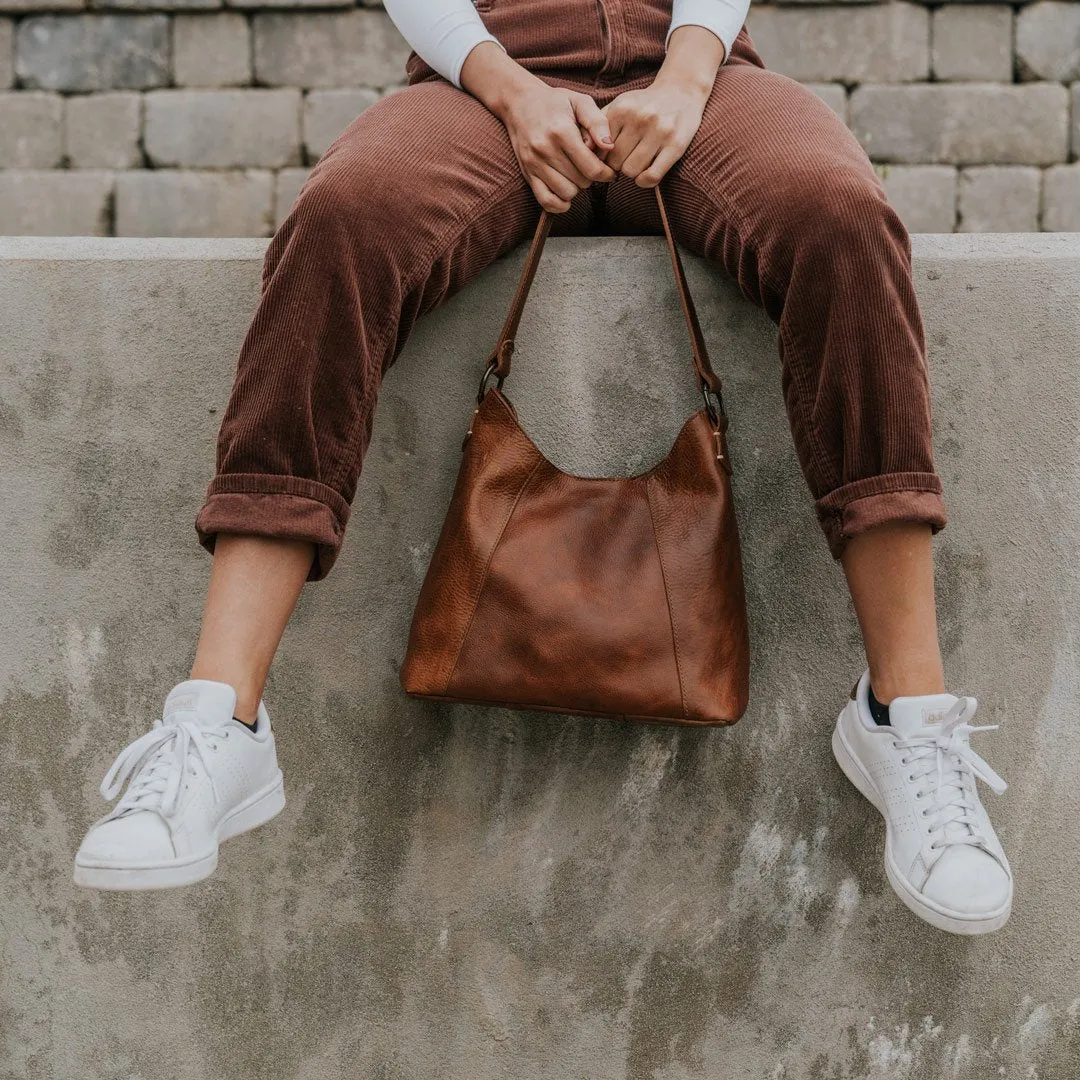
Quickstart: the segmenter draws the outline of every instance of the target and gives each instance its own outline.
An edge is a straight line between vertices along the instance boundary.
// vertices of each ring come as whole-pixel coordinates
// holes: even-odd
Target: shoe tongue
[[[948,711],[958,700],[955,696],[947,694],[895,698],[889,705],[889,721],[891,726],[904,735],[910,737],[920,734],[930,734],[940,728]]]
[[[193,720],[201,726],[218,726],[228,722],[234,714],[236,699],[236,691],[228,684],[207,680],[188,680],[177,685],[170,693],[165,702],[162,721],[166,725],[175,724],[185,720]]]

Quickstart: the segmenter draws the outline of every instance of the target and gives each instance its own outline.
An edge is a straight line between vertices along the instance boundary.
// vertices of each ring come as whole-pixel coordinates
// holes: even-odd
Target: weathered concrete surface
[[[801,484],[782,413],[772,327],[708,267],[690,266],[717,365],[726,377],[754,644],[751,712],[733,731],[682,731],[419,704],[402,698],[395,677],[412,605],[450,489],[478,375],[513,286],[519,258],[506,261],[423,325],[385,387],[378,429],[344,555],[332,579],[306,591],[267,692],[278,729],[290,805],[270,827],[228,844],[216,878],[182,893],[131,897],[77,892],[69,880],[72,851],[102,805],[95,788],[114,752],[147,724],[190,661],[209,560],[196,546],[192,518],[211,470],[214,433],[258,282],[259,242],[0,241],[0,539],[6,559],[0,646],[0,950],[0,1073],[4,1078],[195,1080],[758,1080],[1076,1078],[1080,1070],[1080,851],[1078,701],[1080,694],[1080,236],[916,238],[917,276],[931,343],[939,456],[954,519],[938,543],[945,648],[953,686],[981,697],[981,720],[1003,724],[979,743],[1014,786],[990,807],[1012,854],[1019,884],[1014,920],[1000,936],[974,942],[944,936],[915,921],[887,889],[880,867],[882,825],[836,770],[827,747],[832,720],[861,664],[855,624]],[[662,454],[696,399],[664,253],[655,239],[554,241],[540,272],[509,389],[530,429],[561,464],[598,471],[639,469]]]

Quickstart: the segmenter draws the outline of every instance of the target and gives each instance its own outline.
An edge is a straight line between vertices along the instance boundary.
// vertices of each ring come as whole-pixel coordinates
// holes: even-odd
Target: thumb
[[[614,145],[607,117],[590,96],[583,94],[574,94],[571,99],[573,109],[578,123],[591,137],[597,148],[602,151],[612,149]]]

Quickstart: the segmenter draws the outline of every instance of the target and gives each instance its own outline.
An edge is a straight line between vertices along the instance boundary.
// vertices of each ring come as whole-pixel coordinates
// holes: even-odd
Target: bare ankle
[[[234,710],[234,718],[239,720],[245,724],[253,727],[256,723],[257,718],[258,700],[252,704],[246,703],[242,706],[238,698],[237,706]]]
[[[261,687],[255,687],[247,680],[233,676],[217,668],[207,667],[196,660],[189,677],[193,679],[202,679],[226,684],[233,688],[237,695],[233,713],[234,717],[249,725],[253,725],[256,721],[258,708],[261,698]]]
[[[884,666],[878,668],[872,665],[870,681],[875,697],[882,703],[887,705],[895,698],[933,695],[945,692],[944,678],[940,664],[929,663],[924,665],[896,667]]]

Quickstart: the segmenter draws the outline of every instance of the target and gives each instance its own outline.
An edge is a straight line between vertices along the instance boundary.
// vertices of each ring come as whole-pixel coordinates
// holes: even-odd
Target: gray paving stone
[[[115,92],[68,97],[66,101],[65,145],[69,165],[74,168],[122,169],[138,168],[143,163],[140,143],[143,105],[142,95],[132,92]]]
[[[41,92],[15,92],[0,93],[0,169],[46,169],[60,166],[63,156],[63,100],[59,95]]]
[[[961,170],[958,194],[958,232],[1030,232],[1039,230],[1039,217],[1042,171],[1032,166],[983,166]]]
[[[0,0],[0,13],[21,14],[66,11],[78,11],[87,7],[87,0]]]
[[[1042,228],[1049,231],[1059,231],[1080,232],[1080,163],[1065,165],[1055,165],[1045,171],[1043,181]]]
[[[324,153],[334,139],[362,112],[380,98],[376,90],[362,89],[353,89],[310,91],[305,98],[303,117],[303,138],[305,151],[310,161],[316,159]]]
[[[932,30],[932,67],[935,78],[940,81],[986,81],[1011,82],[1013,65],[1012,47],[1013,35],[1013,12],[1009,6],[981,3],[943,6],[934,12]]]
[[[177,11],[215,9],[223,6],[223,0],[87,0],[90,8],[96,10],[157,11]]]
[[[43,236],[108,235],[114,179],[110,172],[52,170],[38,171],[0,170],[0,235],[39,235]]]
[[[1071,137],[1072,159],[1080,158],[1080,82],[1071,87],[1071,112],[1072,124]]]
[[[923,79],[929,75],[930,39],[930,15],[924,7],[899,0],[894,3],[844,7],[784,7],[756,4],[750,11],[747,25],[756,46],[769,68],[805,82],[901,82]]]
[[[154,165],[211,168],[262,167],[275,168],[299,163],[301,93],[293,89],[243,89],[239,90],[159,90],[146,95],[144,145],[148,158]]]
[[[248,20],[241,14],[229,12],[210,14],[178,14],[173,21],[173,70],[175,84],[184,87],[220,87],[246,85],[251,82],[251,38]]]
[[[26,85],[54,90],[77,91],[116,89],[142,89],[166,85],[169,80],[169,21],[166,15],[89,15],[57,16],[49,15],[26,18],[19,23],[16,35],[16,74]]]
[[[1054,83],[1011,85],[983,83],[958,83],[903,86],[860,86],[852,92],[849,104],[852,129],[874,161],[899,163],[1008,164],[1047,165],[1066,161],[1068,136],[1068,94],[1065,87]]]
[[[806,87],[819,97],[846,123],[847,119],[847,89],[842,83],[805,83]]]
[[[1065,82],[1080,79],[1080,4],[1055,0],[1043,0],[1020,10],[1017,20],[1016,35],[1017,70],[1022,80],[1045,79]]]
[[[344,87],[386,87],[402,81],[409,48],[383,11],[357,9],[346,12],[308,14],[262,13],[255,15],[253,24],[255,73],[257,81],[266,85],[311,88]]]
[[[180,170],[129,171],[118,175],[116,185],[116,234],[123,236],[184,236],[193,237],[269,235],[272,225],[273,174],[267,171],[211,172]]]
[[[288,214],[300,190],[310,173],[308,168],[288,168],[278,172],[275,179],[274,212],[275,228],[280,227]]]
[[[952,233],[956,222],[956,205],[957,171],[955,167],[944,165],[885,165],[876,167],[890,202],[910,232]]]
[[[224,0],[229,6],[240,9],[305,9],[350,8],[356,6],[356,0]],[[372,7],[381,5],[366,4],[362,6]]]
[[[13,85],[14,81],[14,22],[10,19],[0,17],[0,90],[6,89]]]

